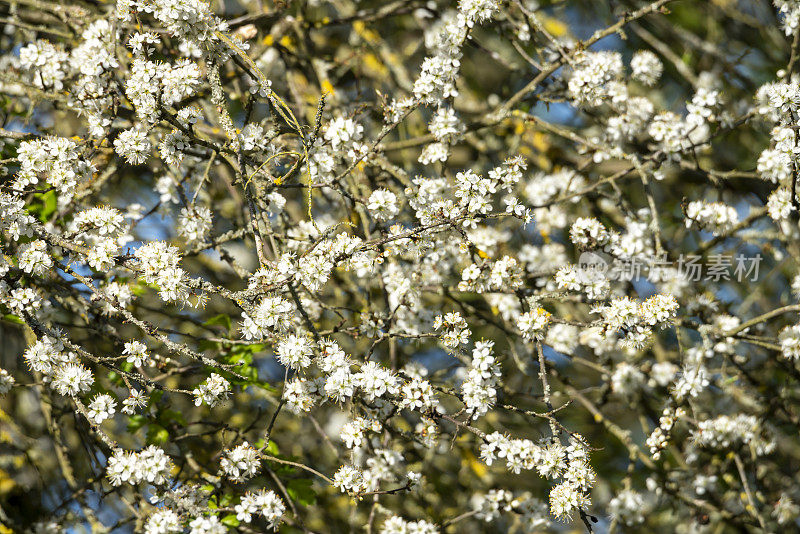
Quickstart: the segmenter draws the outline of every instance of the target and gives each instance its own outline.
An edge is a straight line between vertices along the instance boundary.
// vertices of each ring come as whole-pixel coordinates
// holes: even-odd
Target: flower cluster
[[[521,314],[517,321],[517,326],[525,339],[532,340],[541,340],[551,320],[552,315],[542,308],[537,308]]]
[[[252,516],[256,514],[262,516],[267,523],[269,528],[277,530],[282,521],[286,509],[283,502],[274,491],[262,489],[254,493],[249,493],[242,497],[241,502],[234,507],[237,519],[249,523],[252,521]]]
[[[216,373],[212,373],[209,378],[191,392],[195,397],[195,404],[199,406],[204,403],[211,407],[215,407],[226,400],[230,394],[231,388],[230,383],[220,375]]]
[[[162,485],[168,482],[173,466],[172,461],[163,450],[153,445],[151,445],[139,452],[127,451],[117,449],[109,459],[106,468],[106,475],[113,486],[118,486],[124,483],[132,485],[144,482],[156,485]]]
[[[180,260],[178,249],[164,242],[150,242],[138,248],[134,254],[140,265],[143,279],[150,284],[154,284],[159,290],[159,297],[168,302],[187,302],[189,294],[186,272],[179,266]]]
[[[476,419],[488,412],[495,402],[497,397],[498,379],[502,375],[493,353],[494,342],[488,341],[477,342],[473,351],[471,364],[466,378],[461,387],[464,403],[468,413]]]
[[[696,430],[693,434],[693,438],[700,446],[721,449],[729,449],[736,446],[749,445],[755,454],[762,455],[769,454],[777,446],[774,442],[765,436],[761,424],[755,416],[744,414],[738,414],[734,416],[723,415],[714,419],[699,421]]]
[[[710,203],[702,201],[693,201],[686,206],[686,227],[694,224],[715,234],[719,235],[729,231],[739,222],[738,214],[734,208],[723,203],[717,202]]]
[[[785,469],[800,462],[793,397],[800,354],[797,173],[800,163],[799,1],[776,0],[752,9],[743,2],[687,2],[670,17],[668,0],[629,1],[622,16],[580,0],[556,2],[473,0],[429,2],[276,2],[172,0],[60,3],[38,0],[12,3],[0,40],[0,173],[0,332],[8,357],[0,370],[1,424],[11,488],[24,488],[36,506],[4,507],[3,524],[24,532],[82,529],[87,524],[142,530],[149,534],[216,534],[273,529],[405,533],[567,530],[608,518],[610,530],[702,530],[701,519],[737,530],[789,531],[800,515],[800,491]]]
[[[602,324],[606,335],[613,334],[620,335],[622,343],[635,347],[645,345],[651,337],[654,327],[663,326],[670,319],[674,317],[679,306],[674,296],[661,294],[657,294],[641,302],[637,302],[627,296],[613,299],[606,305],[596,307],[593,311],[601,316]]]
[[[260,459],[257,451],[246,442],[240,445],[226,451],[220,462],[220,471],[231,480],[235,482],[241,482],[250,478],[256,475],[259,469]]]
[[[567,446],[555,440],[538,445],[526,439],[510,439],[504,435],[496,432],[486,436],[486,442],[481,448],[481,458],[490,465],[498,458],[504,459],[508,469],[514,473],[518,473],[522,470],[536,470],[540,476],[560,481],[551,488],[550,495],[550,511],[557,517],[566,518],[576,511],[586,508],[590,502],[587,492],[595,483],[596,475],[588,462],[588,449],[580,436],[573,437]]]

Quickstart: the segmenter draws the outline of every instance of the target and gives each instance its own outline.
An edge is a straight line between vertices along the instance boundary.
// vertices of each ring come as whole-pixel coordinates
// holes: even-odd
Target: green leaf
[[[160,423],[166,426],[170,425],[172,423],[176,423],[179,425],[184,426],[186,422],[185,418],[181,412],[174,410],[167,409],[162,411],[161,411],[158,418]]]
[[[240,523],[235,514],[229,514],[222,518],[221,523],[227,526],[234,527],[238,527]]]
[[[278,391],[277,388],[265,382],[260,382],[256,381],[253,385],[262,389],[268,392],[275,393]]]
[[[218,350],[220,347],[220,343],[216,342],[205,339],[200,339],[198,342],[197,347],[200,352],[203,352],[207,350]]]
[[[265,450],[269,455],[274,456],[278,456],[279,453],[279,449],[277,444],[274,440],[270,440],[268,445]],[[263,444],[263,439],[262,442]]]
[[[2,317],[4,321],[5,321],[17,324],[23,324],[23,322],[17,315],[11,314],[6,314]]]
[[[311,486],[313,482],[311,479],[292,479],[287,486],[287,492],[293,500],[305,506],[311,505],[316,503],[316,495]]]
[[[248,345],[235,345],[231,350],[231,354],[244,355],[248,354],[251,355],[255,353],[265,351],[265,344],[250,344]]]
[[[221,314],[211,318],[202,324],[206,326],[220,326],[224,327],[227,331],[231,331],[231,321],[230,316],[225,314]]]
[[[152,406],[156,405],[163,396],[165,391],[161,390],[155,390],[150,394],[148,402],[148,406]]]
[[[142,281],[138,283],[129,285],[131,291],[134,296],[140,296],[145,294],[147,290],[148,285]]]
[[[124,381],[122,375],[115,371],[109,371],[107,377],[110,382],[115,385],[118,386],[124,385]]]
[[[57,206],[57,196],[56,191],[50,191],[43,194],[39,193],[34,195],[34,201],[28,206],[28,210],[31,214],[36,216],[41,222],[46,222],[56,210]]]
[[[144,426],[148,422],[146,416],[137,414],[128,417],[129,421],[127,427],[128,432],[134,433]]]
[[[150,424],[148,428],[147,435],[147,440],[148,444],[153,444],[160,445],[167,442],[169,439],[169,434],[168,430],[163,427],[159,425],[154,424]]]

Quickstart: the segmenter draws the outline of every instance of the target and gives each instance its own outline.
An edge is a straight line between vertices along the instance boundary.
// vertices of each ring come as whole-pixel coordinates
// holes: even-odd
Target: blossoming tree
[[[622,0],[614,2],[510,0],[280,1],[124,0],[1,1],[0,310],[4,346],[0,363],[0,525],[4,532],[78,531],[214,534],[236,531],[410,533],[563,531],[567,526],[592,532],[772,532],[798,529],[800,304],[800,198],[797,193],[800,115],[800,0]]]

